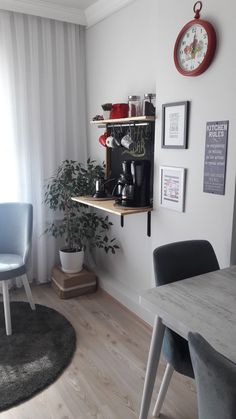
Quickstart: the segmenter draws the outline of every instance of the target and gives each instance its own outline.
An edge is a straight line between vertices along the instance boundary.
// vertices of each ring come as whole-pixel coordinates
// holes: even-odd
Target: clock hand
[[[194,35],[193,41],[191,45],[191,49],[190,54],[191,52],[191,57],[192,59],[195,58],[195,50],[197,42],[196,33]]]

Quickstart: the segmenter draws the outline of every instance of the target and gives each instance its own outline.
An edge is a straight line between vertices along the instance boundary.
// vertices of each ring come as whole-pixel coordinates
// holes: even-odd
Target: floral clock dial
[[[184,26],[177,37],[174,50],[174,59],[177,70],[182,74],[186,76],[197,76],[204,72],[209,66],[214,56],[216,45],[216,36],[214,28],[209,22],[199,19],[202,6],[202,4],[199,0],[194,6],[195,18]],[[200,8],[197,8],[198,4]]]

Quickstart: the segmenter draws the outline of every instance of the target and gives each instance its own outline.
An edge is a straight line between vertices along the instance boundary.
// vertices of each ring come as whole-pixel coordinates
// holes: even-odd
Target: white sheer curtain
[[[59,163],[66,158],[85,162],[87,155],[84,74],[84,29],[76,25],[10,12],[0,11],[0,194],[0,202],[13,201],[23,201],[32,202],[34,209],[34,229],[31,276],[41,282],[47,281],[56,254],[54,241],[42,234],[45,229],[47,212],[43,204],[43,186],[46,179],[51,176]]]

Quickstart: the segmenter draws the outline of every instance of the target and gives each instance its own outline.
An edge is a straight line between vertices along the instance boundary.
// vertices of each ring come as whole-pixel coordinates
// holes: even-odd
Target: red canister
[[[119,103],[117,104],[113,104],[112,107],[110,117],[110,119],[115,119],[124,118],[128,117],[128,104],[126,103]]]

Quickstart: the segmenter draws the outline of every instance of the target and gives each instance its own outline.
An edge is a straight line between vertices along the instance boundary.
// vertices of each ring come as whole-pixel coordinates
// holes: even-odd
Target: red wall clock
[[[207,21],[200,19],[200,12],[202,8],[202,2],[200,0],[194,4],[193,10],[195,14],[194,19],[188,22],[182,29],[177,37],[174,49],[174,59],[177,70],[183,75],[188,76],[197,76],[203,73],[209,66],[214,56],[216,45],[216,35],[214,27]]]

